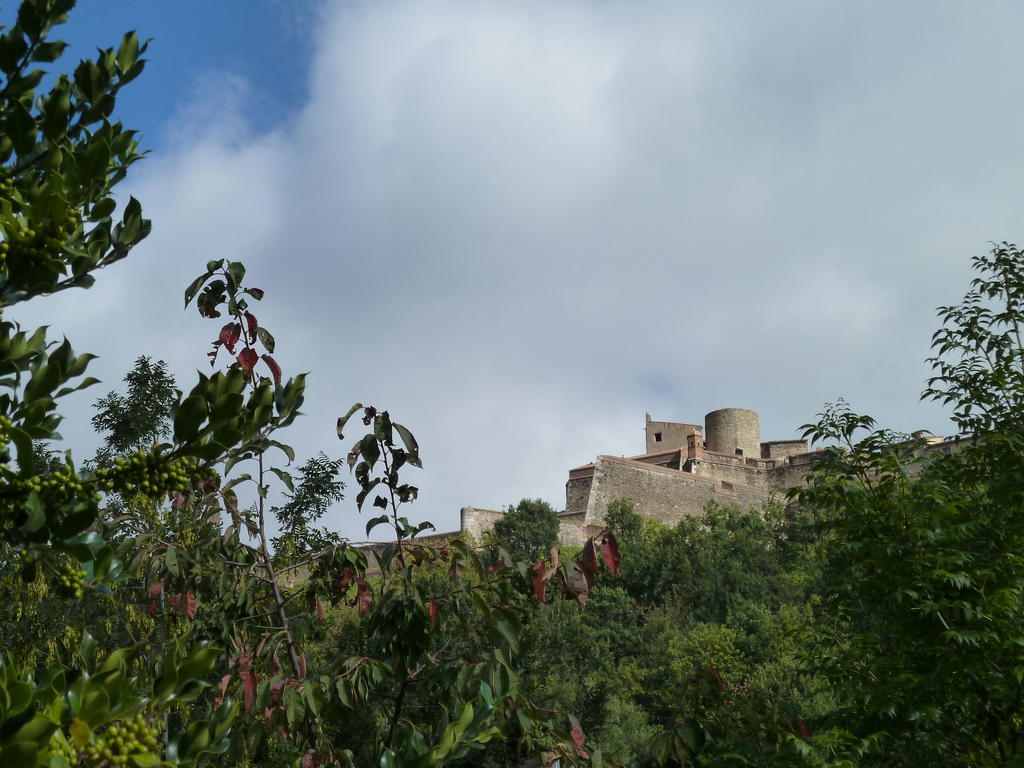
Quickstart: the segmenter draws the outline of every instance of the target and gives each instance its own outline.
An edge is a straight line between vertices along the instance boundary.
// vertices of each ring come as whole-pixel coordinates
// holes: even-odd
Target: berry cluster
[[[78,761],[78,752],[75,747],[71,744],[61,730],[57,730],[50,739],[48,746],[48,750],[50,758],[58,757],[62,758],[70,765],[75,765]]]
[[[34,491],[49,497],[69,497],[80,498],[87,493],[92,494],[93,500],[97,502],[101,499],[92,487],[92,483],[83,480],[70,464],[65,465],[45,475],[35,475],[21,480],[20,484],[25,491],[30,492]]]
[[[12,420],[5,416],[0,415],[0,450],[6,448],[10,443],[10,429],[13,425]]]
[[[76,563],[71,561],[65,561],[60,566],[57,573],[57,580],[62,592],[79,599],[83,596],[84,592],[83,588],[86,576],[86,572]]]
[[[130,756],[155,751],[159,743],[159,729],[148,723],[140,713],[134,719],[111,725],[104,734],[95,737],[83,750],[85,758],[90,764],[95,765],[103,761],[114,766],[125,764]]]
[[[31,258],[39,258],[67,246],[67,238],[77,230],[81,223],[81,214],[77,209],[71,209],[63,220],[46,222],[39,231],[23,225],[6,231],[4,241],[0,243],[0,256],[5,257],[12,253]],[[10,185],[9,180],[0,181],[0,195],[6,190],[4,184]]]
[[[98,488],[108,492],[141,492],[147,494],[156,494],[171,491],[183,492],[194,486],[198,486],[212,475],[212,470],[200,468],[199,463],[193,458],[187,457],[170,460],[153,453],[140,451],[128,457],[119,457],[115,459],[113,468],[97,470],[94,476]]]

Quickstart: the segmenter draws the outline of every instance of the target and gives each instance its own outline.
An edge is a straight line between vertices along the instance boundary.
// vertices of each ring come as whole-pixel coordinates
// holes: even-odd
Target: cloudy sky
[[[334,419],[356,400],[387,408],[418,435],[424,453],[420,501],[409,514],[455,529],[461,505],[497,507],[538,495],[562,508],[567,470],[602,453],[641,453],[645,410],[658,420],[700,421],[709,409],[746,406],[761,413],[762,439],[789,438],[827,402],[840,397],[894,429],[952,431],[940,407],[919,403],[936,306],[957,301],[970,280],[969,260],[993,241],[1024,240],[1021,121],[1024,114],[1023,8],[1019,3],[671,2],[637,0],[251,0],[246,2],[83,0],[66,33],[82,56],[133,26],[152,39],[150,67],[121,102],[120,119],[141,129],[150,154],[125,185],[155,222],[152,236],[88,292],[47,301],[21,314],[24,323],[45,322],[100,358],[94,370],[105,381],[70,405],[66,437],[79,454],[91,452],[90,401],[114,386],[139,354],[167,360],[182,387],[190,387],[218,326],[182,309],[181,291],[211,257],[241,260],[266,296],[257,316],[276,336],[285,373],[311,372],[305,416],[287,437],[304,454],[347,451],[334,437]],[[361,539],[363,524],[347,499],[327,522],[347,535]]]

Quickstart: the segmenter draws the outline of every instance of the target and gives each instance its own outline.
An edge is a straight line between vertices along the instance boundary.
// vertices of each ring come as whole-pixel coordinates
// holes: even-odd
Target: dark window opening
[[[743,455],[743,450],[739,448],[738,447],[735,451],[736,456],[742,457]]]
[[[662,434],[661,432],[658,432],[654,433],[654,441],[657,442],[661,442],[662,440]]]

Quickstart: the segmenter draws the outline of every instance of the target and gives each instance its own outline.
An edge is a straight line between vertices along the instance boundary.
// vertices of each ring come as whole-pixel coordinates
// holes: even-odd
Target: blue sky
[[[68,441],[79,454],[90,452],[89,403],[116,383],[140,353],[167,360],[182,387],[189,387],[217,329],[181,307],[181,292],[210,257],[242,260],[265,295],[259,319],[275,333],[284,372],[311,371],[305,417],[286,436],[302,453],[345,454],[334,436],[334,420],[356,400],[384,407],[416,433],[424,452],[420,500],[410,515],[454,529],[461,505],[497,507],[538,495],[562,507],[567,470],[601,455],[641,452],[644,417],[697,423],[712,409],[743,406],[760,412],[763,439],[788,439],[828,401],[841,397],[895,430],[952,431],[941,407],[919,401],[937,305],[957,302],[970,280],[969,259],[995,240],[1022,241],[1024,142],[1024,46],[1018,45],[1024,7],[1017,2],[878,4],[693,0],[367,0],[243,3],[90,0],[77,10],[73,38],[114,42],[126,27],[155,38],[147,71],[122,102],[121,120],[144,131],[151,154],[123,185],[155,222],[152,236],[89,291],[40,302],[22,315],[23,323],[46,323],[100,357],[93,367],[105,383],[69,404]],[[358,539],[363,525],[347,500],[328,523]]]
[[[115,47],[122,33],[134,29],[142,39],[151,38],[147,67],[141,86],[124,90],[118,114],[124,123],[141,130],[146,147],[160,151],[168,141],[168,125],[183,105],[189,103],[195,83],[211,75],[228,74],[247,78],[252,83],[256,98],[246,104],[246,116],[256,130],[265,130],[288,118],[304,101],[318,3],[310,0],[105,0],[81,0],[59,35],[71,44],[70,57],[89,57],[97,47]],[[4,10],[15,7],[15,3],[4,3]]]

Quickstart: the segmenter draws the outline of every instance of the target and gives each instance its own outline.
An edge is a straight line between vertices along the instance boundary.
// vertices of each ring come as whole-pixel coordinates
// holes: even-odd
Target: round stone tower
[[[752,410],[736,408],[727,408],[713,411],[705,415],[705,431],[706,451],[733,456],[741,456],[745,458],[760,458],[761,454],[759,422],[758,414]]]

